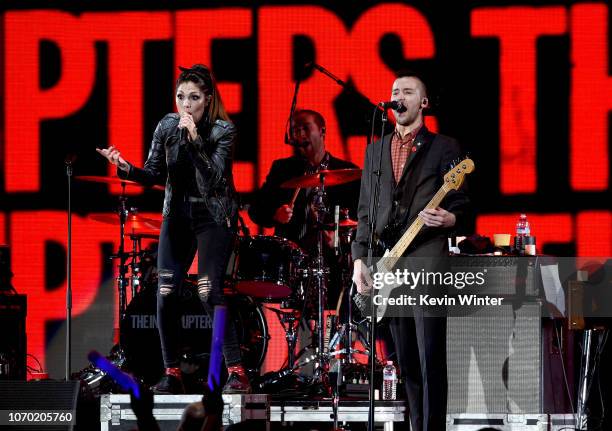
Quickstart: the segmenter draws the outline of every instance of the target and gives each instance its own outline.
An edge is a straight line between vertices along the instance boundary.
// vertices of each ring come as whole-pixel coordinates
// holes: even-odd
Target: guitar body
[[[365,295],[358,293],[356,293],[353,298],[355,304],[362,315],[369,317],[372,315],[371,308],[372,304],[371,303],[372,300],[371,295]],[[376,295],[379,295],[383,298],[388,298],[396,287],[399,287],[399,285],[385,283],[384,287],[378,290],[375,289],[371,292]],[[390,271],[385,267],[381,268],[378,264],[382,262],[389,256],[390,250],[387,250],[380,261],[368,268],[372,276],[376,273],[384,273]],[[385,303],[376,306],[377,323],[381,322],[385,316],[386,312],[387,304]]]
[[[381,237],[378,241],[379,245],[387,244],[399,237],[399,239],[391,249],[386,251],[382,259],[369,269],[372,275],[378,272],[386,273],[392,271],[396,263],[404,254],[424,225],[422,219],[417,217],[402,235],[400,227],[396,224],[389,225],[385,228]],[[451,190],[458,190],[462,185],[466,175],[470,173],[474,170],[474,164],[472,160],[468,158],[459,162],[448,171],[444,176],[444,180],[443,184],[425,207],[434,209],[438,207],[447,193]],[[357,293],[352,297],[355,304],[363,316],[371,316],[371,299],[370,295],[364,295]],[[373,291],[373,294],[379,295],[383,298],[389,298],[392,291],[398,286],[385,284],[385,286],[381,289]],[[377,322],[380,322],[385,315],[386,311],[386,305],[377,305],[376,316]]]

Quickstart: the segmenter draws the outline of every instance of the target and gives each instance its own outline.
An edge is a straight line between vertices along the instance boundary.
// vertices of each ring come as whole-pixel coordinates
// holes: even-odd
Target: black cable
[[[563,374],[565,390],[570,404],[572,414],[576,419],[576,412],[574,404],[573,399],[569,386],[566,367],[563,355],[563,348],[560,335],[559,330],[555,322],[555,319],[549,307],[546,307],[548,314],[553,326],[556,340],[559,347],[559,357],[561,362],[561,366]],[[535,268],[540,268],[539,260],[539,256],[536,255]]]
[[[571,412],[575,417],[576,413],[568,381],[566,367],[563,355],[563,347],[561,344],[559,329],[555,323],[553,318],[553,324],[555,335],[560,351],[559,357],[561,362],[561,366],[563,374],[564,380],[564,384],[570,404]]]
[[[602,424],[606,416],[605,415],[605,406],[603,394],[601,387],[601,376],[599,372],[598,375],[598,387],[600,396],[600,400],[602,411]],[[601,352],[602,354],[608,339],[609,332],[610,331],[606,330],[602,341]]]

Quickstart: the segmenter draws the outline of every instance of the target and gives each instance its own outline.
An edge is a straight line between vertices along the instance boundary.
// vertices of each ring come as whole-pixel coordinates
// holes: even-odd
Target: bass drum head
[[[120,341],[126,357],[125,369],[141,379],[146,384],[155,384],[162,374],[164,369],[156,314],[156,293],[154,288],[144,290],[134,297],[126,309],[126,314],[120,325]],[[179,339],[181,363],[181,367],[184,373],[197,373],[205,378],[207,374],[212,333],[212,321],[206,313],[193,286],[189,284],[183,288],[178,309],[180,310],[181,326]],[[266,355],[268,340],[268,330],[264,315],[260,307],[247,297],[233,296],[226,299],[235,325],[240,345],[244,366],[251,375],[257,375]]]

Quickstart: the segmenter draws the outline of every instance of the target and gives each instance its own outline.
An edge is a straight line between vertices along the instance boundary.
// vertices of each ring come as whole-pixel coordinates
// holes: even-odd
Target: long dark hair
[[[192,82],[197,85],[204,94],[211,96],[211,100],[207,107],[207,111],[203,117],[211,125],[218,119],[227,121],[231,121],[226,111],[219,92],[217,86],[215,79],[210,70],[207,66],[200,64],[195,64],[189,68],[179,66],[181,72],[177,79],[176,84],[175,91],[177,91],[180,84],[187,82]]]

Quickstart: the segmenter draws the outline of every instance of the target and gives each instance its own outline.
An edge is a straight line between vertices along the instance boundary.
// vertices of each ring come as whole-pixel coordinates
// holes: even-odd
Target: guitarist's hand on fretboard
[[[419,213],[419,217],[423,220],[424,224],[429,227],[438,227],[449,228],[454,226],[456,222],[456,218],[454,214],[444,209],[439,207],[435,208],[426,208]]]
[[[373,284],[369,268],[365,264],[361,259],[356,259],[354,263],[354,270],[352,280],[355,284],[357,288],[358,293],[365,295],[370,295],[372,290],[372,286]]]

